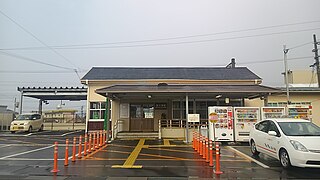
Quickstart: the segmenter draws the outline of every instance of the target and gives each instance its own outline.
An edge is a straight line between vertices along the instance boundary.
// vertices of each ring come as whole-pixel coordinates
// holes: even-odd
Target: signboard
[[[155,103],[155,109],[167,109],[167,103]]]
[[[127,103],[123,103],[125,104],[120,104],[120,118],[129,118],[129,104]]]
[[[199,122],[200,120],[200,115],[198,114],[188,114],[188,122]]]
[[[218,121],[218,117],[217,113],[213,112],[209,114],[209,121],[212,123],[216,123]]]

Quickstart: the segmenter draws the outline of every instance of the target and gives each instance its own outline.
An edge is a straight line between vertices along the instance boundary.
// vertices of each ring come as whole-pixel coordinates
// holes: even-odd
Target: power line
[[[100,43],[80,44],[61,45],[59,46],[49,46],[49,47],[58,49],[62,49],[65,47],[81,47],[86,46],[84,47],[91,46],[100,46],[104,45],[121,44],[141,43],[145,42],[164,41],[170,40],[183,39],[199,37],[204,37],[209,36],[226,34],[237,33],[243,32],[260,30],[281,27],[292,26],[304,24],[319,23],[320,21],[320,20],[316,20],[314,21],[310,21],[294,23],[290,23],[286,24],[269,26],[265,26],[261,27],[244,29],[229,31],[212,33],[204,34],[200,34],[184,36],[172,37],[165,38],[149,39],[144,40],[124,41],[105,43]],[[40,49],[44,49],[44,47],[27,47],[23,48],[11,48],[1,49],[4,50],[25,50]]]
[[[71,70],[73,71],[74,69],[61,66],[48,63],[37,60],[30,58],[15,54],[2,51],[0,51],[0,53],[5,55],[13,57],[27,61],[36,63],[45,65],[58,68],[62,69]]]
[[[17,22],[12,18],[10,17],[0,10],[0,13],[11,21],[16,25],[22,29],[24,31],[30,35],[38,41],[43,45],[49,49],[62,58],[71,64],[75,67],[77,68],[78,67],[74,64],[68,59],[57,51],[49,46],[45,43],[32,33],[29,31],[27,29]]]
[[[255,64],[264,63],[279,62],[283,62],[283,59],[273,59],[271,60],[255,61],[251,61],[239,63],[236,64]],[[313,56],[303,56],[305,57],[300,57],[288,58],[286,59],[291,61],[294,60],[298,60],[302,59],[313,58]]]
[[[166,43],[148,44],[128,45],[113,46],[109,46],[89,47],[70,47],[54,48],[57,49],[98,49],[117,48],[124,48],[141,47],[160,46],[172,45],[189,44],[198,43],[202,43],[218,41],[230,40],[239,39],[251,38],[256,37],[260,37],[274,35],[284,34],[291,33],[295,33],[307,31],[311,31],[320,29],[320,27],[316,28],[306,29],[298,30],[286,31],[270,33],[260,34],[254,35],[250,35],[234,37],[219,38],[215,39],[199,40],[190,41],[174,42]]]
[[[312,42],[309,42],[305,43],[298,45],[295,46],[290,48],[288,48],[286,49],[291,50],[305,46],[309,44],[312,44]]]

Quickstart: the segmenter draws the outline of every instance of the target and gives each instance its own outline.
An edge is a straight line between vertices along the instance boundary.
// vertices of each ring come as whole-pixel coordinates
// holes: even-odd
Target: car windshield
[[[32,115],[20,115],[14,120],[31,120],[32,119]]]
[[[285,135],[290,136],[320,136],[320,127],[310,122],[278,122],[279,125]]]

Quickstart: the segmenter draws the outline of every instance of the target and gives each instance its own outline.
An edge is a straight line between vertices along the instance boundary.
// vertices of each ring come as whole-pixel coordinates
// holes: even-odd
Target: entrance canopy
[[[22,111],[22,107],[23,97],[29,97],[39,99],[39,112],[42,112],[42,102],[48,100],[66,100],[75,101],[86,100],[87,98],[87,88],[85,87],[18,87],[17,90],[21,92],[20,101],[20,109],[19,111],[21,115]]]
[[[184,97],[186,93],[193,97],[218,97],[241,98],[247,98],[251,99],[253,98],[264,97],[273,94],[283,92],[279,89],[273,88],[260,85],[229,85],[231,84],[226,85],[222,84],[212,85],[168,85],[164,83],[157,85],[115,85],[95,90],[100,95],[112,98],[137,98],[141,99],[143,97],[153,98],[174,97]]]
[[[83,87],[18,87],[18,91],[19,91],[24,94],[23,95],[23,96],[30,97],[43,100],[69,100],[73,101],[86,100],[87,98],[87,88]]]

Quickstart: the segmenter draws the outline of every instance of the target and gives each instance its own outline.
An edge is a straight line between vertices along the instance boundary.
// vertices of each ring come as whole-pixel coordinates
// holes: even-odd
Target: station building
[[[120,133],[129,132],[156,133],[156,136],[167,137],[185,137],[192,136],[185,130],[202,124],[206,124],[208,120],[208,106],[236,106],[240,107],[247,106],[247,100],[258,99],[267,105],[267,97],[277,93],[281,93],[281,90],[261,85],[262,79],[246,67],[235,67],[234,60],[226,67],[94,67],[81,79],[81,83],[87,85],[87,105],[86,130],[91,131],[104,129],[107,123],[107,128],[112,130],[112,138],[120,137]],[[200,114],[200,123],[190,123],[186,120],[187,114]]]

